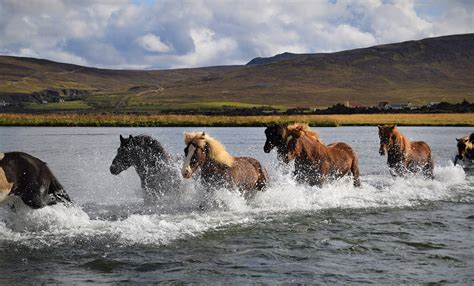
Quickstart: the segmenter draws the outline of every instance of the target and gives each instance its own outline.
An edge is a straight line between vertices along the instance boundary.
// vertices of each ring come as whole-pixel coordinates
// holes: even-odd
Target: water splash
[[[244,225],[267,219],[269,213],[290,213],[296,211],[316,211],[337,208],[349,209],[354,208],[383,208],[414,207],[423,203],[443,200],[452,201],[472,200],[473,184],[460,167],[451,165],[443,167],[435,167],[435,180],[426,180],[416,176],[397,178],[384,174],[373,174],[362,177],[362,188],[353,187],[351,178],[338,180],[321,188],[298,185],[291,177],[290,172],[282,172],[277,168],[270,170],[274,179],[268,190],[257,195],[252,202],[248,203],[238,194],[224,190],[211,194],[199,188],[189,188],[187,192],[177,192],[162,200],[160,205],[151,207],[141,204],[131,206],[104,205],[67,207],[59,205],[33,210],[26,207],[19,207],[14,212],[5,208],[0,211],[0,241],[13,242],[33,248],[37,248],[88,242],[123,245],[165,245],[177,240],[199,236],[209,231]],[[212,202],[207,211],[200,211],[201,203],[206,200]]]

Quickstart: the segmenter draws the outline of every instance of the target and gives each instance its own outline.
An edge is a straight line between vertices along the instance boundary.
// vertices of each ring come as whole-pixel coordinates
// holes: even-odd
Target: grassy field
[[[118,126],[134,126],[138,127],[167,126],[194,126],[213,127],[228,126],[240,127],[263,126],[274,124],[288,124],[296,122],[303,122],[308,123],[312,126],[353,126],[387,124],[395,124],[409,126],[474,126],[474,113],[463,113],[461,114],[370,114],[348,115],[310,115],[280,116],[232,116],[176,115],[123,115],[101,114],[88,114],[84,115],[76,114],[46,114],[42,115],[24,114],[0,114],[0,126]]]

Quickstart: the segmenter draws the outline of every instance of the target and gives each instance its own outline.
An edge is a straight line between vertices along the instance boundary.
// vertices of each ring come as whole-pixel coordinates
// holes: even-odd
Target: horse
[[[49,168],[46,163],[35,157],[26,153],[20,152],[9,152],[7,153],[0,153],[0,204],[6,203],[11,196],[18,196],[29,208],[37,209],[60,203],[70,204],[72,202],[69,196],[65,191],[63,187]]]
[[[385,125],[381,126],[378,126],[379,131],[380,145],[379,152],[383,157],[387,152],[387,162],[393,176],[401,176],[409,172],[413,173],[417,173],[421,172],[426,178],[433,178],[433,169],[434,167],[432,159],[431,150],[428,144],[422,141],[412,141],[412,142],[399,131],[395,125]]]
[[[275,147],[277,151],[277,156],[279,160],[283,161],[286,153],[287,141],[289,130],[294,129],[299,127],[304,128],[307,133],[308,134],[317,138],[321,141],[318,133],[310,129],[310,127],[306,124],[296,123],[288,126],[282,125],[273,125],[269,126],[265,129],[266,141],[264,147],[264,152],[269,153]]]
[[[184,178],[189,179],[198,168],[201,168],[200,177],[205,187],[210,189],[221,188],[236,189],[247,199],[253,198],[257,191],[262,191],[266,187],[268,180],[268,176],[266,171],[258,160],[250,157],[234,157],[227,152],[225,148],[221,143],[204,132],[184,132],[186,148],[184,150],[185,157],[181,172]]]
[[[277,155],[278,159],[283,160],[285,154],[287,134],[288,132],[287,126],[281,125],[271,125],[273,126],[268,126],[265,130],[266,139],[265,144],[263,149],[265,153],[269,153],[275,147],[277,151]]]
[[[457,143],[458,153],[455,158],[454,165],[456,165],[459,159],[460,160],[465,160],[463,159],[470,160],[474,160],[474,133],[473,133],[469,136],[465,136],[461,138],[456,138]]]
[[[120,145],[110,167],[110,171],[113,175],[117,175],[131,167],[134,167],[141,181],[141,187],[144,192],[146,202],[153,202],[157,201],[159,197],[174,190],[178,190],[181,186],[181,182],[178,169],[173,167],[174,163],[171,156],[165,150],[162,145],[158,141],[151,137],[146,135],[139,135],[134,137],[131,135],[127,138],[120,136]]]
[[[337,179],[352,173],[353,177],[353,184],[356,188],[360,186],[359,172],[357,155],[348,144],[341,142],[337,142],[326,145],[320,140],[318,134],[310,129],[307,125],[296,124],[288,128],[288,134],[286,152],[284,159],[285,164],[295,160],[295,169],[294,173],[297,181],[300,183],[306,183],[312,186],[321,186],[330,179]]]

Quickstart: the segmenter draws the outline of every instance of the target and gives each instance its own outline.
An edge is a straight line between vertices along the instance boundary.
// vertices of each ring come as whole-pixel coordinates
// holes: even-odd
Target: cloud
[[[284,52],[305,53],[330,52],[441,35],[474,32],[474,5],[469,1],[454,1],[374,0],[358,1],[354,0],[240,1],[201,0],[189,1],[184,0],[168,1],[130,0],[79,1],[61,0],[2,0],[0,4],[0,52],[4,54],[37,57],[99,67],[118,68],[164,68],[235,64],[243,64],[258,56],[270,56]]]
[[[161,41],[160,37],[155,35],[151,33],[145,34],[147,35],[142,36],[137,39],[137,43],[143,48],[148,51],[153,52],[158,52],[162,53],[171,51],[171,48],[167,45]]]

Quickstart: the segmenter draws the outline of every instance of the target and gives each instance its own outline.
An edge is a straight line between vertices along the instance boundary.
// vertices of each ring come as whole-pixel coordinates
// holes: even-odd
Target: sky
[[[0,0],[0,54],[50,59],[56,61],[103,68],[122,69],[154,69],[185,68],[205,66],[244,64],[256,57],[267,57],[284,52],[301,53],[331,52],[436,36],[474,32],[474,0],[293,0],[281,1],[259,0],[173,0],[169,1],[139,0]]]

